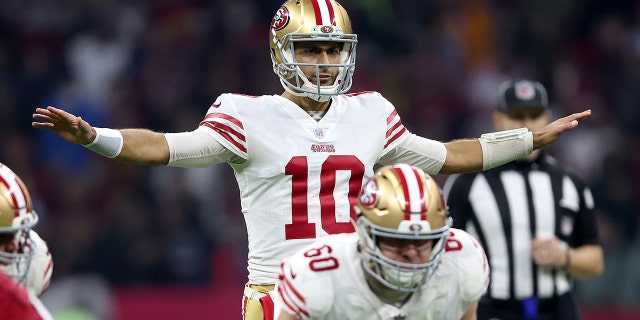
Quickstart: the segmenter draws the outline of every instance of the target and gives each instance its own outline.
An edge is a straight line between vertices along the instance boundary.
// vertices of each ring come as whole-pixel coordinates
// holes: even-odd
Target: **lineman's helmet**
[[[363,242],[363,266],[366,271],[385,285],[396,290],[408,292],[416,291],[426,285],[427,281],[434,272],[442,256],[451,223],[441,190],[435,181],[419,168],[404,164],[397,164],[379,168],[373,177],[362,188],[355,208],[357,213],[357,230]],[[398,262],[383,255],[378,246],[379,237],[412,240],[433,240],[431,256],[428,262],[420,264]]]

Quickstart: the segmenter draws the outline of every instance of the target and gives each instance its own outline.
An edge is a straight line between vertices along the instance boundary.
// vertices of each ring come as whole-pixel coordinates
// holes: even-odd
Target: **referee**
[[[597,277],[604,269],[604,261],[595,223],[593,199],[589,189],[581,179],[562,168],[553,159],[536,149],[531,155],[484,172],[450,176],[443,187],[455,228],[465,229],[480,240],[489,260],[491,271],[489,289],[480,302],[478,310],[478,319],[515,319],[536,320],[559,319],[563,320],[580,319],[578,308],[572,294],[572,280]],[[500,86],[498,110],[493,112],[493,121],[497,131],[525,127],[532,131],[538,130],[548,124],[551,118],[546,90],[539,82],[521,80],[516,82],[506,81]]]

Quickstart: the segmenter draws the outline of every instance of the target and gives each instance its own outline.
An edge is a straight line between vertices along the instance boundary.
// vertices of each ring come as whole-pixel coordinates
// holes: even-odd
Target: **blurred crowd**
[[[225,165],[201,169],[151,168],[121,164],[66,142],[51,133],[31,128],[31,116],[35,107],[58,106],[102,127],[143,127],[166,132],[194,130],[213,101],[220,93],[279,94],[283,91],[271,69],[268,47],[269,22],[282,0],[141,0],[0,0],[0,161],[14,169],[30,188],[41,221],[36,229],[48,243],[55,261],[53,281],[80,274],[97,274],[111,285],[168,284],[205,285],[217,277],[213,256],[223,249],[241,284],[246,276],[246,233],[232,170]],[[540,81],[548,88],[554,117],[590,108],[594,115],[556,143],[548,152],[570,167],[591,185],[598,210],[598,224],[605,251],[606,269],[600,278],[579,283],[578,292],[583,302],[598,305],[632,305],[640,302],[640,241],[639,230],[640,135],[640,1],[558,0],[554,1],[464,0],[343,0],[358,36],[357,64],[352,91],[373,90],[380,92],[396,105],[406,127],[418,134],[443,141],[473,136],[492,130],[490,112],[495,108],[497,87],[505,79],[526,77]]]

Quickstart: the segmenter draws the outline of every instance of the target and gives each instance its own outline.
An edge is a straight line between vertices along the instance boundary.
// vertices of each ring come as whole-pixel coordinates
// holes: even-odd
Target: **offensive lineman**
[[[20,285],[26,289],[28,298],[43,319],[53,319],[38,298],[48,287],[52,275],[53,263],[51,255],[46,244],[36,232],[30,229],[38,223],[38,216],[33,208],[29,192],[21,179],[8,167],[0,162],[0,271],[13,279],[15,283]],[[16,304],[22,298],[16,297]],[[17,289],[16,294],[23,295]]]
[[[450,228],[451,222],[439,187],[433,179],[419,169],[405,164],[396,164],[378,169],[374,178],[365,184],[357,201],[357,233],[334,235],[320,239],[283,262],[276,302],[282,309],[278,320],[303,319],[377,319],[383,320],[414,319],[475,319],[478,301],[488,286],[489,267],[483,250],[475,239],[463,230]]]
[[[350,221],[356,216],[353,208],[359,190],[365,180],[373,175],[375,164],[410,163],[429,173],[449,174],[485,170],[524,156],[551,144],[564,132],[574,128],[591,114],[589,110],[559,119],[537,132],[521,129],[483,135],[480,139],[467,139],[443,143],[414,135],[405,128],[393,105],[377,92],[348,93],[354,72],[357,37],[352,31],[349,18],[344,8],[335,0],[288,0],[280,7],[272,20],[269,39],[273,68],[284,88],[281,95],[252,96],[222,93],[212,104],[198,128],[190,132],[163,133],[142,129],[123,129],[95,128],[81,118],[54,107],[35,109],[33,127],[53,131],[67,141],[82,145],[100,154],[126,163],[186,167],[204,167],[226,162],[233,168],[240,189],[241,205],[249,237],[248,282],[245,288],[242,309],[244,319],[262,319],[262,304],[271,305],[270,295],[277,280],[281,260],[318,238],[331,234],[356,231]]]
[[[53,319],[51,318],[46,318],[41,314],[38,306],[32,302],[31,295],[26,288],[18,284],[10,277],[0,271],[0,315],[2,315],[2,319],[11,320],[30,320]]]

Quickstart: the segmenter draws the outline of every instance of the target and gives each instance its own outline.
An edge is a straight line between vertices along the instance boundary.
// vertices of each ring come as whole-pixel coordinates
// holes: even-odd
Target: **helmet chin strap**
[[[314,94],[306,92],[299,92],[294,90],[286,83],[284,79],[280,79],[282,85],[286,91],[295,96],[302,97],[307,97],[315,101],[320,102],[325,102],[331,99],[332,95],[326,95]]]

